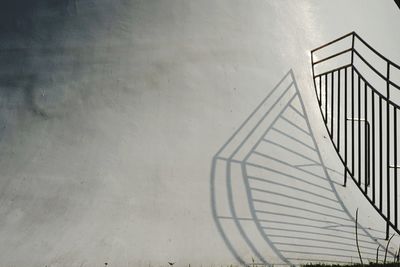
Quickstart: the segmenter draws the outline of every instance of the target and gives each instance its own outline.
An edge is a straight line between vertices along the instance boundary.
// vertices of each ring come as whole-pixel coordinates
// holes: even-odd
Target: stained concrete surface
[[[102,266],[106,261],[111,266],[160,266],[172,261],[181,266],[190,263],[194,266],[256,261],[273,264],[288,264],[324,258],[341,261],[357,261],[351,242],[355,209],[360,207],[360,221],[365,231],[362,235],[365,256],[369,258],[373,247],[385,244],[382,221],[353,185],[343,189],[340,185],[342,168],[326,135],[318,109],[311,79],[309,50],[340,35],[355,30],[378,50],[396,62],[400,62],[398,47],[400,13],[393,1],[180,1],[176,0],[164,1],[83,0],[57,2],[51,1],[7,1],[0,10],[0,104],[0,264],[6,266]],[[320,239],[345,239],[342,243],[323,249],[319,243],[305,240],[310,234],[307,227],[272,229],[252,221],[249,226],[237,225],[219,227],[212,207],[225,201],[230,195],[225,191],[212,191],[212,160],[217,151],[291,68],[295,78],[299,95],[309,122],[304,129],[315,137],[315,143],[307,139],[314,152],[298,151],[319,162],[325,171],[317,170],[319,188],[313,188],[313,195],[329,189],[336,204],[321,203],[284,211],[295,216],[307,216],[309,207],[321,213],[314,220],[326,220],[334,215],[345,221],[337,238],[320,235]],[[275,213],[276,207],[271,202],[288,205],[296,198],[305,199],[292,191],[283,191],[276,185],[258,190],[269,190],[270,194],[257,196],[258,210]],[[239,183],[234,208],[249,212],[249,199]],[[267,146],[257,151],[284,160],[292,155]],[[272,235],[287,235],[291,229],[297,239],[279,240]],[[266,135],[266,139],[278,142],[283,137]],[[275,179],[271,173],[259,173],[264,179]],[[226,187],[226,180],[219,180],[215,186]],[[297,189],[310,190],[301,183],[295,183]],[[279,170],[286,170],[288,166],[272,165]],[[232,209],[228,206],[224,215],[231,216]],[[324,213],[323,209],[334,210],[339,214]],[[295,119],[294,113],[288,113],[286,119]],[[284,131],[290,129],[279,119]],[[266,220],[284,220],[267,216]],[[317,202],[316,196],[307,201]]]

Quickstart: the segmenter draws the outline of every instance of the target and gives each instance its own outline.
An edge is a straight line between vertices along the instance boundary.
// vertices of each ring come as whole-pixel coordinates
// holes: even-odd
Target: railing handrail
[[[316,48],[312,50],[311,49],[311,53],[315,53],[314,52],[326,47],[339,41],[354,34],[355,33],[354,31],[349,33],[348,33],[334,40],[327,43]]]
[[[357,32],[352,31],[352,32],[346,34],[336,39],[318,47],[312,50],[311,51],[312,54],[317,51],[322,49],[346,38],[353,35],[360,41],[369,49],[386,62],[387,62],[392,66],[400,70],[400,65],[394,62],[383,55],[369,44],[356,33]],[[313,64],[317,64],[320,62],[316,62]],[[353,45],[352,49],[355,49]],[[345,51],[348,52],[350,51]]]
[[[353,36],[355,37],[371,51],[387,63],[389,68],[394,67],[400,71],[400,65],[387,58],[374,48],[357,34],[356,32],[352,31],[336,39],[318,47],[310,51],[312,56],[315,52],[340,41],[348,37]],[[373,71],[380,77],[386,81],[387,81],[393,86],[400,90],[400,86],[386,77],[369,63],[360,53],[355,47],[355,44],[353,43],[351,48],[346,49],[334,54],[314,62],[311,64],[316,65],[325,61],[336,57],[349,52],[356,53],[359,58]]]
[[[390,64],[390,65],[395,67],[400,70],[400,65],[397,64],[386,57],[379,52],[375,49],[363,39],[355,32],[352,33],[366,46],[377,55],[382,59]]]

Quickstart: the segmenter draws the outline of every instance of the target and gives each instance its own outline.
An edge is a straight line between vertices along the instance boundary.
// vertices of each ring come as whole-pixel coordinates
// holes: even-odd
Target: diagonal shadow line
[[[343,265],[353,264],[355,258],[353,257],[349,259],[351,260],[338,260],[337,258],[329,259],[329,263]],[[296,258],[291,257],[288,259],[292,260],[301,261],[306,261],[309,263],[321,264],[321,260],[319,259],[314,259],[310,261],[309,259],[305,258],[296,257]],[[375,258],[367,258],[364,260],[367,260],[373,262],[375,261]]]
[[[284,115],[280,117],[289,124],[297,129],[302,132],[308,135],[310,135],[310,133],[304,129],[297,125],[293,122],[287,118]]]
[[[305,119],[307,126],[310,131],[309,135],[312,139],[315,148],[309,147],[317,153],[320,163],[314,160],[310,160],[322,166],[327,180],[330,185],[330,189],[323,187],[321,188],[333,193],[337,202],[349,218],[349,221],[354,221],[354,219],[344,205],[334,186],[334,184],[328,173],[329,168],[324,165],[316,142],[311,129],[304,107],[292,70],[290,70],[277,85],[257,107],[220,149],[214,157],[212,161],[210,185],[212,214],[218,230],[228,248],[240,263],[246,263],[237,252],[229,238],[229,233],[226,232],[221,224],[216,206],[216,165],[218,160],[226,161],[226,186],[228,195],[229,209],[233,219],[242,237],[252,250],[263,263],[268,263],[260,254],[256,247],[251,244],[251,240],[246,234],[239,222],[241,219],[237,216],[233,199],[231,178],[231,163],[235,163],[240,164],[245,186],[245,190],[248,197],[250,212],[255,224],[259,231],[261,236],[280,259],[287,264],[291,264],[291,258],[283,255],[283,251],[278,249],[271,239],[274,235],[269,235],[263,230],[261,225],[262,219],[258,218],[257,212],[262,212],[266,214],[272,214],[286,216],[290,215],[283,213],[260,211],[256,210],[252,201],[252,194],[249,179],[254,179],[254,177],[249,176],[247,172],[247,167],[252,165],[247,160],[261,141],[265,139],[266,134],[282,114],[286,108],[290,108],[294,110]],[[263,135],[248,153],[243,160],[234,160],[233,158],[249,139],[279,101],[288,91],[293,85],[297,93],[288,102]],[[238,134],[252,118],[267,100],[279,87],[286,78],[291,78],[291,83],[277,100],[262,117],[239,144],[230,156],[226,158],[221,156],[222,151],[227,148],[238,135]],[[301,108],[304,115],[293,106],[292,102],[295,96],[299,97]],[[336,223],[325,220],[312,219],[305,217],[292,215],[291,217],[301,218],[305,220],[318,221],[326,223]],[[372,244],[378,244],[370,234],[361,226],[359,227],[365,234],[365,235],[376,242],[368,242]],[[285,173],[275,170],[268,169],[284,175]],[[280,131],[282,135],[286,135],[284,132]],[[288,135],[289,139],[295,137]]]
[[[354,247],[354,243],[347,243],[334,240],[320,239],[316,238],[302,237],[303,238],[298,238],[302,240],[303,240],[319,242],[324,243],[331,243],[339,245],[352,246]],[[286,238],[292,240],[293,240],[293,236],[291,235],[273,234],[269,234],[270,237],[282,238]],[[375,247],[368,247],[360,245],[360,248],[371,249],[377,250],[376,249]],[[279,242],[275,242],[275,244],[279,244]],[[376,244],[374,243],[369,243],[372,244]]]
[[[314,219],[312,218],[293,215],[282,213],[272,212],[266,211],[256,210],[256,212],[266,214],[277,215],[286,217],[291,218],[306,220],[313,222],[335,223],[332,227],[334,227],[337,225],[341,226],[343,225],[335,222],[337,221],[331,221]],[[330,236],[343,239],[348,239],[346,240],[352,241],[352,245],[354,245],[353,240],[354,242],[354,239],[341,236],[334,235],[330,235]],[[321,227],[308,225],[304,225],[304,227],[314,228],[322,230],[326,230],[326,227]],[[346,231],[335,229],[331,229],[329,230],[334,230],[341,233],[354,234],[354,232]],[[285,222],[281,222],[279,223],[283,225],[285,224],[289,225],[302,226],[302,224],[291,223]],[[259,219],[260,222],[266,222],[264,223],[273,222],[278,222],[276,221],[265,219]],[[360,238],[360,243],[364,242],[367,243],[372,244],[376,244],[376,242],[369,242],[365,240],[361,239]],[[370,237],[370,235],[364,234],[360,234],[357,236],[362,237]],[[294,230],[283,229],[285,228],[279,228],[279,230],[286,231],[292,231]],[[304,239],[308,240],[304,237],[295,237],[298,239]],[[311,232],[305,232],[304,230],[304,233],[313,233]],[[326,242],[332,242],[334,241],[330,240]],[[262,226],[262,227],[267,228],[269,227]],[[227,218],[229,217],[225,217],[223,218]]]
[[[297,223],[285,222],[275,220],[263,219],[258,220],[262,223],[277,223],[285,225],[289,225],[300,226],[308,228],[312,228],[326,230],[327,228],[325,227],[316,226],[307,224],[301,224]],[[218,216],[219,219],[225,219],[229,220],[236,219],[242,221],[251,221],[255,220],[253,218],[239,217],[233,218],[235,217],[227,216]],[[329,227],[328,230],[334,231],[347,233],[351,234],[355,234],[354,233],[353,231],[344,231],[333,228],[331,230]],[[358,236],[367,236],[361,234]],[[353,243],[352,246],[354,245]]]
[[[306,254],[326,256],[331,256],[335,257],[348,258],[352,259],[355,257],[351,255],[336,254],[332,253],[327,253],[311,252],[301,252],[302,254]],[[299,253],[298,251],[290,250],[283,250],[281,251],[286,252]],[[366,254],[370,254],[371,256],[371,253],[364,253]],[[374,255],[373,253],[372,255]]]
[[[325,180],[323,176],[319,175],[307,170],[301,168],[296,166],[296,165],[291,164],[279,159],[272,156],[267,155],[261,152],[255,151],[253,153],[262,157],[270,159],[276,162],[278,162],[286,166],[300,171],[311,175],[315,177],[314,178]],[[339,185],[341,184],[337,183],[335,183]]]
[[[290,164],[276,158],[257,151],[255,151],[254,154],[264,158],[266,158],[279,163],[295,170],[300,171],[304,174],[308,174],[314,178],[315,179],[319,179],[325,181],[324,177],[319,174],[309,170],[306,168],[304,167],[317,166],[322,167],[322,165],[320,164],[308,164],[300,165]],[[334,184],[342,186],[342,184],[335,181],[332,181]],[[300,177],[297,178],[301,179]]]
[[[305,167],[316,166],[322,166],[322,165],[318,163],[316,164],[302,164],[294,165],[301,168]],[[331,172],[341,175],[342,175],[344,174],[340,172],[331,168],[327,167],[327,171],[328,170]],[[334,183],[339,184],[339,183],[334,182]]]
[[[334,247],[323,246],[319,245],[319,246],[314,245],[310,245],[300,244],[302,245],[285,242],[275,242],[276,245],[288,245],[296,247],[301,247],[318,248],[331,249]],[[356,250],[344,249],[339,248],[335,248],[335,250],[350,252],[357,252]],[[365,249],[370,249],[375,252],[376,249],[371,247],[359,246],[360,248]],[[346,244],[353,248],[354,248],[354,244]],[[364,253],[367,254],[372,254],[370,253]]]
[[[299,226],[307,228],[312,228],[322,230],[326,230],[327,228],[325,227],[316,226],[307,224],[303,224],[287,222],[278,221],[274,220],[260,219],[259,221],[262,223],[278,223],[282,225],[288,225]],[[218,216],[219,219],[224,219],[229,220],[236,219],[242,221],[252,221],[255,219],[251,218],[247,218],[237,217],[236,218],[229,216]],[[340,230],[333,228],[329,228],[327,229],[336,232],[351,234],[355,234],[354,233],[353,231],[346,231]],[[347,245],[353,247],[354,247],[354,242],[348,243],[339,242],[338,244]],[[370,247],[360,246],[360,248],[371,249],[376,250],[376,248],[374,247]],[[335,243],[337,241],[327,240],[319,240],[321,241],[331,243],[331,242]],[[367,235],[359,234],[359,236],[364,237],[368,237]],[[306,239],[303,237],[298,237],[301,239]],[[280,242],[275,242],[273,243],[277,244]],[[370,244],[374,244],[376,243],[372,243]]]
[[[302,168],[300,167],[305,167],[318,166],[322,166],[320,164],[312,163],[308,164],[298,164],[293,166],[299,167]]]
[[[309,228],[313,228],[317,229],[326,230],[327,228],[325,227],[317,226],[313,225],[296,223],[288,222],[284,222],[275,220],[271,220],[263,219],[264,220],[260,220],[260,222],[271,223],[278,223],[282,225],[288,225],[299,226]],[[338,232],[343,233],[354,234],[354,232],[352,231],[346,231],[340,230],[333,228],[329,228],[327,229],[329,230]],[[367,237],[367,235],[360,234],[359,236],[363,236]],[[354,244],[350,244],[353,246],[354,246]]]
[[[303,118],[305,118],[305,116],[298,111],[295,107],[292,107],[294,106],[290,104],[289,107],[300,116]]]
[[[287,198],[295,200],[300,202],[309,203],[309,204],[318,206],[324,208],[336,211],[338,211],[342,212],[342,210],[326,205],[318,203],[304,199],[292,196],[289,196],[285,194],[271,191],[269,190],[264,190],[257,188],[251,188],[252,191],[256,191],[273,195],[281,196]]]
[[[279,147],[289,152],[304,158],[310,161],[311,161],[316,164],[320,164],[320,163],[316,161],[311,158],[304,155],[283,145],[275,142],[271,140],[265,139],[264,137],[263,141],[274,145]]]
[[[311,218],[303,216],[295,215],[280,212],[266,211],[260,210],[256,210],[254,211],[261,214],[278,215],[284,217],[299,219],[306,220],[304,221],[319,222],[324,223],[339,224],[335,221],[331,221],[324,219],[319,219]],[[256,220],[261,221],[263,220],[259,218]]]
[[[276,227],[261,227],[264,229],[269,230],[273,230],[290,232],[308,234],[312,234],[320,236],[333,237],[339,239],[348,240],[352,242],[354,241],[354,239],[349,237],[339,236],[331,234],[323,233],[319,233],[310,231],[300,230],[295,230],[282,228]],[[369,244],[374,244],[374,242],[371,242],[363,240],[359,240],[359,243],[362,244],[362,243]],[[303,237],[297,237],[297,239],[303,239]]]
[[[275,220],[271,220],[263,219],[259,221],[261,222],[270,223],[278,223],[281,225],[288,225],[299,226],[312,229],[324,230],[328,230],[333,232],[344,233],[354,235],[354,232],[352,231],[346,231],[340,230],[333,228],[328,228],[328,229],[324,227],[314,225],[310,225],[298,223],[286,222],[282,222]],[[364,234],[360,234],[357,236],[362,237],[368,237],[368,236]],[[347,244],[353,246],[354,246],[353,239],[348,239],[352,241],[351,244]],[[297,239],[304,239],[304,237],[297,237]],[[375,242],[370,242],[370,244],[375,244]],[[366,241],[364,239],[360,239],[360,241],[362,240]],[[282,230],[285,230],[283,227]],[[289,216],[287,217],[291,217],[293,216]],[[376,249],[375,247],[372,249]]]
[[[272,184],[288,188],[301,192],[305,193],[327,200],[337,203],[339,201],[326,197],[328,196],[318,194],[307,190],[302,189],[292,186],[277,182],[268,180],[264,178],[261,178],[253,176],[249,176],[246,178]],[[255,188],[251,187],[252,190],[255,190]],[[257,189],[260,190],[262,189]]]
[[[246,163],[246,166],[249,166],[258,168],[270,171],[293,179],[304,183],[315,187],[326,191],[330,192],[332,191],[328,188],[322,186],[305,180],[296,176],[289,174],[282,172],[284,171],[279,171],[274,169],[257,164],[253,163]]]
[[[299,247],[303,248],[306,247],[308,248],[327,249],[331,250],[334,247],[325,246],[307,245],[303,244],[299,245],[300,244],[294,244],[282,242],[280,242],[279,241],[279,245],[288,246]],[[349,249],[335,248],[335,250],[339,251],[348,252],[357,253],[356,247],[355,249],[353,245],[353,249]],[[372,252],[364,252],[363,255],[375,255],[375,250],[372,250]],[[277,245],[278,243],[278,242],[276,243]]]
[[[350,220],[343,218],[342,217],[326,213],[320,212],[315,211],[311,209],[302,208],[298,207],[294,207],[290,205],[286,205],[284,204],[278,203],[271,201],[263,200],[255,198],[253,198],[252,201],[259,203],[261,203],[279,206],[303,211],[309,213],[325,216],[326,217],[335,218],[339,220],[350,221]]]
[[[326,226],[323,228],[330,229],[337,227],[350,228],[354,228],[354,225],[348,225],[340,224],[342,225],[334,226]],[[384,231],[371,228],[368,228],[369,233],[370,232],[374,232],[382,234],[383,234],[387,233]]]
[[[257,210],[254,210],[256,213],[261,214],[278,215],[282,217],[286,217],[292,219],[301,219],[304,221],[317,222],[326,223],[339,224],[335,221],[331,221],[326,219],[320,219],[312,218],[304,216],[295,215],[281,212],[268,211],[256,209]],[[258,221],[262,221],[262,219],[257,219]]]
[[[306,147],[316,152],[316,149],[313,147],[300,140],[299,139],[288,134],[282,131],[281,130],[274,127],[275,128],[271,128],[275,131],[283,135],[296,142],[301,144]]]
[[[339,175],[343,175],[343,173],[331,168],[325,166],[327,170],[333,173],[335,173]]]

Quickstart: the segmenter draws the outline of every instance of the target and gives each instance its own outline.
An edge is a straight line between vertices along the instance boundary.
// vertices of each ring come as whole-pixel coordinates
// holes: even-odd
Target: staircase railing
[[[323,119],[330,138],[338,155],[344,166],[344,187],[347,183],[347,177],[350,176],[367,199],[384,219],[386,223],[386,238],[389,237],[390,226],[399,234],[399,215],[398,194],[399,190],[398,175],[398,125],[398,112],[400,100],[400,86],[396,75],[400,73],[400,66],[386,58],[365,41],[354,31],[311,51],[311,57],[312,69],[315,91]]]

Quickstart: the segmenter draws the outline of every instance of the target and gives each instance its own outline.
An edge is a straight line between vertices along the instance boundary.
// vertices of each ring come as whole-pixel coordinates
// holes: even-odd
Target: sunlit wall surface
[[[313,86],[309,51],[319,45],[354,30],[388,58],[399,64],[400,11],[393,1],[285,1],[178,1],[78,0],[52,1],[4,0],[0,8],[0,265],[9,266],[113,266],[158,266],[176,262],[176,266],[205,266],[242,263],[285,264],[324,260],[358,262],[353,233],[355,210],[360,208],[360,236],[364,258],[370,258],[373,248],[385,244],[381,219],[354,185],[341,186],[343,168],[329,140],[319,112]],[[222,169],[213,167],[220,149],[249,117],[256,119],[252,114],[263,99],[268,99],[259,116],[270,110],[264,121],[249,126],[228,147],[228,158],[243,143],[233,159],[237,161]],[[271,170],[253,170],[244,176],[240,169],[244,160]],[[279,133],[293,134],[299,131],[295,136],[308,146],[294,149],[293,139]],[[305,157],[318,166],[305,172],[292,166],[308,164]],[[277,84],[282,80],[293,86],[287,91]],[[263,147],[254,145],[262,138],[268,141]],[[260,154],[282,161],[272,163]],[[290,147],[291,152],[271,143]],[[262,134],[270,126],[276,130]],[[270,181],[251,180],[250,176]]]

